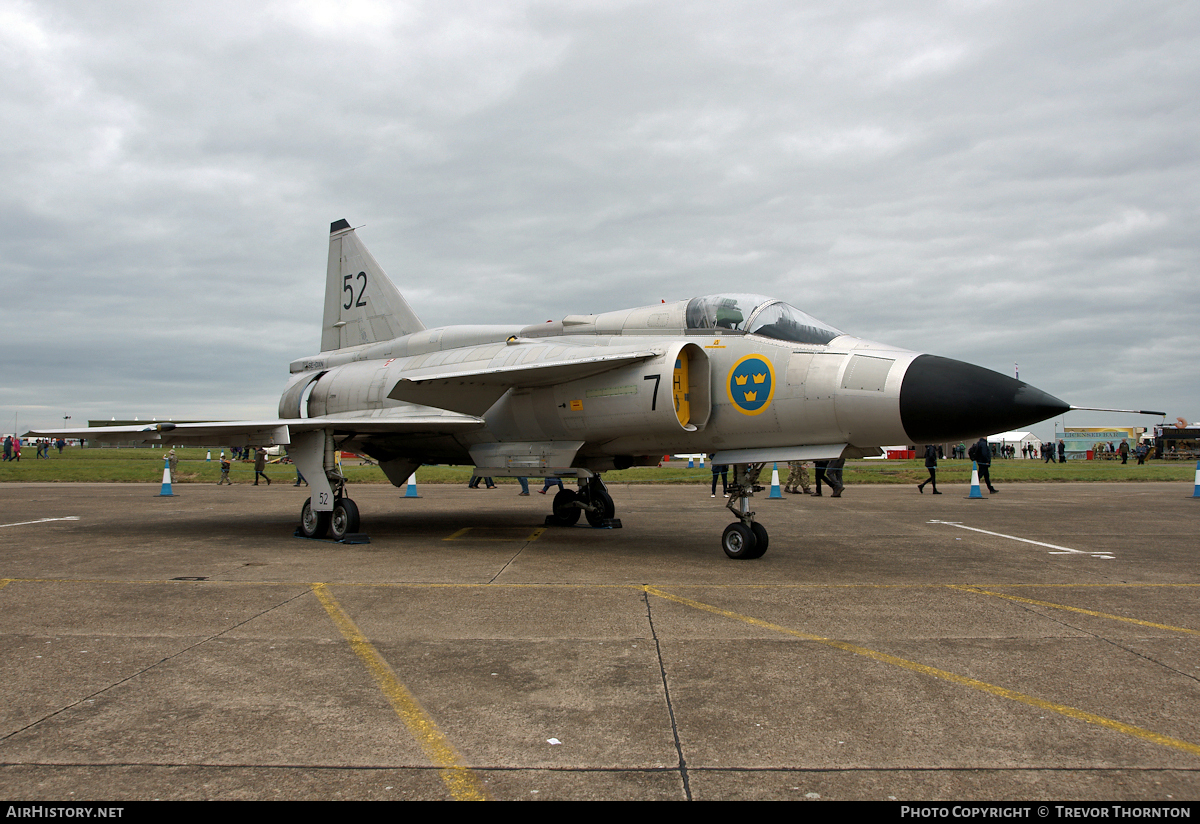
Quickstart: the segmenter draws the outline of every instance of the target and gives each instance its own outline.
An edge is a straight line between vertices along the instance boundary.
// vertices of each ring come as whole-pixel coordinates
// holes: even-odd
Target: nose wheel
[[[727,526],[722,536],[722,548],[729,559],[744,560],[760,558],[768,550],[769,538],[766,528],[754,520],[754,512],[750,510],[749,502],[755,491],[761,491],[762,487],[755,486],[764,464],[733,465],[733,481],[729,488],[729,498],[726,505],[739,520]]]
[[[766,552],[769,542],[767,530],[760,523],[754,522],[748,527],[740,522],[727,525],[722,537],[722,547],[729,559],[742,560],[759,558]]]

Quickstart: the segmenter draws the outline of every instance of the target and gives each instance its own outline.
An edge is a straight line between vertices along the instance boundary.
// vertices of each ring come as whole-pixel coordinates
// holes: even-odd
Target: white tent
[[[988,436],[987,440],[990,446],[1001,445],[1013,445],[1017,456],[1022,456],[1022,446],[1027,444],[1035,448],[1034,457],[1038,456],[1036,450],[1040,448],[1042,441],[1030,432],[1024,431],[1010,431]]]

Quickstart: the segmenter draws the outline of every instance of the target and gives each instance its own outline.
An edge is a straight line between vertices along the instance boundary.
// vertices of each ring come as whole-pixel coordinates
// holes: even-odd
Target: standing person
[[[269,477],[265,475],[266,451],[264,447],[260,446],[255,450],[255,460],[254,464],[255,476],[254,485],[259,485],[259,477],[261,476],[267,482],[267,486],[271,484]]]
[[[815,491],[811,494],[814,496],[822,496],[822,481],[826,482],[827,485],[832,486],[827,477],[828,460],[819,460],[814,462],[815,470]]]
[[[831,497],[840,498],[845,486],[842,479],[842,475],[845,459],[841,457],[829,461],[826,476],[827,481],[834,490]]]
[[[529,491],[528,481],[526,477],[522,476],[518,476],[517,479],[520,485],[522,490],[519,494],[519,496],[529,496],[530,492]]]
[[[1058,458],[1059,463],[1065,463],[1066,458],[1065,453],[1065,445],[1064,441],[1060,439],[1057,444],[1057,448]]]
[[[225,484],[232,485],[229,475],[231,465],[230,460],[222,453],[220,460],[220,465],[221,475],[217,485]]]
[[[561,479],[554,477],[546,477],[544,480],[544,484],[543,489],[539,490],[540,494],[546,494],[546,493],[552,485],[557,485],[560,490],[564,488]]]
[[[4,437],[3,448],[3,461],[8,463],[12,458],[12,435]]]
[[[799,494],[802,488],[803,494],[810,494],[811,490],[811,486],[806,462],[802,461],[788,461],[789,470],[788,475],[788,480],[783,491],[794,494]]]
[[[997,492],[990,479],[991,453],[986,437],[981,437],[975,445],[976,451],[976,461],[978,468],[979,480],[985,484],[989,492],[993,494]]]
[[[172,483],[176,482],[177,457],[174,447],[168,451],[167,459],[169,470],[169,476]]]
[[[1121,464],[1127,464],[1130,450],[1127,440],[1123,439],[1120,444],[1118,450],[1121,457]]]
[[[12,440],[13,452],[11,460],[20,461],[21,439],[17,436],[13,436]]]
[[[715,492],[719,474],[721,481],[723,495],[728,496],[728,465],[711,463],[712,480],[711,493],[710,497],[715,497]]]
[[[941,494],[936,487],[936,470],[938,458],[937,448],[933,445],[926,445],[925,450],[925,466],[930,476],[918,486],[919,492],[923,494],[924,487],[927,483],[932,485],[932,494]]]

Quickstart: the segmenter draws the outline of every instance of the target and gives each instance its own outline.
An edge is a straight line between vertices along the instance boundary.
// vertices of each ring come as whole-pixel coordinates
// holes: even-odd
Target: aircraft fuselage
[[[546,386],[513,387],[482,413],[487,426],[425,448],[427,461],[469,463],[470,446],[491,441],[585,441],[580,458],[632,456],[837,443],[865,447],[908,441],[900,418],[899,398],[905,372],[918,353],[842,335],[827,345],[784,344],[752,334],[672,331],[670,336],[605,336],[581,334],[524,339],[520,327],[456,327],[424,331],[355,353],[341,352],[301,359],[293,365],[301,368],[281,400],[280,418],[410,413],[414,405],[387,395],[402,380],[454,368],[492,369],[554,361],[574,352],[587,356],[605,348],[654,351],[654,357],[587,377]],[[293,387],[313,382],[311,390],[298,395]]]

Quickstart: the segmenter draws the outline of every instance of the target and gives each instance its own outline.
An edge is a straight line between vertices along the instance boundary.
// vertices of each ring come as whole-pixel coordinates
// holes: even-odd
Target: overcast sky
[[[428,327],[459,323],[530,323],[724,291],[776,295],[846,332],[1011,373],[1075,405],[1159,409],[1192,422],[1200,413],[1200,2],[1131,1],[621,2],[617,0],[250,3],[73,2],[0,0],[0,341],[0,430],[84,423],[88,418],[273,419],[291,359],[318,351],[329,223],[347,218]],[[1072,412],[1066,424],[1151,424],[1156,418]]]

